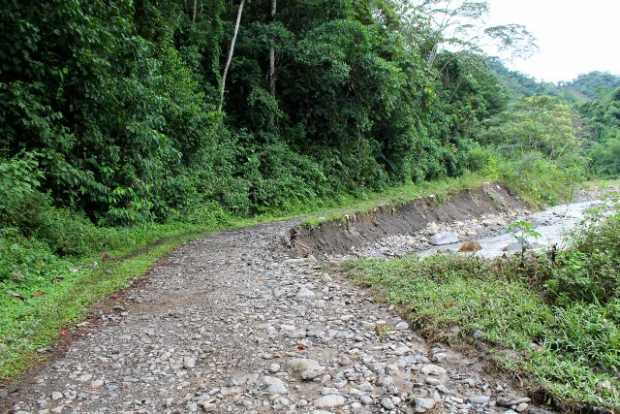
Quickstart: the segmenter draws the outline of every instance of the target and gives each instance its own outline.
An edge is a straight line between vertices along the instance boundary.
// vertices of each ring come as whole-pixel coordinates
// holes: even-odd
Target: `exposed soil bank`
[[[527,206],[505,187],[496,183],[488,183],[478,188],[460,191],[442,200],[432,196],[418,199],[400,206],[386,206],[313,226],[302,224],[290,230],[290,244],[294,252],[301,256],[324,254],[332,255],[349,253],[351,249],[370,244],[389,236],[400,235],[413,235],[423,230],[431,223],[449,223],[469,220],[491,215],[523,210]]]

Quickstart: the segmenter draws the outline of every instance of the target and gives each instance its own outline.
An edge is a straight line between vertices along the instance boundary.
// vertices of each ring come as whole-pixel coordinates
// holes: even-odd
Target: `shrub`
[[[616,177],[620,176],[620,129],[615,129],[613,133],[611,131],[608,138],[603,142],[595,144],[589,153],[591,159],[593,171],[597,174],[606,177]]]
[[[38,170],[38,164],[33,155],[26,155],[25,157],[8,160],[0,160],[0,196],[0,227],[16,227],[27,233],[40,225],[42,212],[50,205],[49,199],[43,194],[37,191],[43,174]]]
[[[499,177],[506,182],[522,196],[534,205],[550,205],[569,200],[572,196],[577,184],[585,179],[585,167],[580,160],[563,159],[554,161],[545,158],[542,154],[533,152],[525,155],[519,159],[505,160],[499,164]]]

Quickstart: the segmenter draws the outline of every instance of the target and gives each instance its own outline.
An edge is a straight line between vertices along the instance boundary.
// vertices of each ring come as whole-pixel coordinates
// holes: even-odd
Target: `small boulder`
[[[464,253],[470,253],[477,252],[481,250],[482,250],[481,244],[475,241],[467,241],[462,244],[459,249],[459,252]]]
[[[288,363],[288,367],[292,374],[297,377],[305,381],[309,381],[313,380],[323,374],[324,368],[316,361],[308,359],[294,358],[296,359],[291,359]]]
[[[454,244],[460,242],[457,234],[453,232],[442,232],[434,235],[430,238],[430,243],[435,246],[440,246]]]
[[[336,408],[345,405],[346,401],[344,397],[340,395],[326,395],[316,400],[314,404],[316,408]]]
[[[416,398],[415,401],[415,412],[418,413],[425,413],[431,410],[435,407],[436,403],[434,399],[430,398]]]
[[[267,393],[271,395],[276,395],[287,394],[288,390],[286,385],[281,379],[274,377],[266,376],[261,379],[261,388]]]

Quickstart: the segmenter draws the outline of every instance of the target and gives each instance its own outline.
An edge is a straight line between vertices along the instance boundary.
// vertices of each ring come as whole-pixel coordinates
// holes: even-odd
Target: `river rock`
[[[286,384],[280,379],[275,377],[270,376],[266,376],[262,378],[261,383],[263,390],[269,394],[274,395],[286,394],[288,391]]]
[[[324,373],[324,369],[317,361],[308,359],[295,358],[288,362],[288,366],[292,374],[301,379],[306,381],[310,381],[318,377]]]
[[[430,398],[416,398],[415,401],[415,412],[418,413],[426,413],[426,412],[431,410],[435,407],[436,403],[434,399]]]
[[[346,401],[344,397],[340,395],[326,395],[316,400],[314,404],[316,408],[335,408],[345,405]]]
[[[441,232],[434,235],[430,238],[430,243],[435,246],[440,246],[458,243],[459,239],[457,234],[453,232]]]

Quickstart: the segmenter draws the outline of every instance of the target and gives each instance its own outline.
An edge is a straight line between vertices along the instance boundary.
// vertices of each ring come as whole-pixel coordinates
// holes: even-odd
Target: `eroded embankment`
[[[383,206],[370,211],[345,216],[340,219],[325,222],[314,226],[302,224],[290,230],[290,244],[294,252],[301,256],[321,254],[335,255],[348,253],[353,248],[364,246],[393,235],[413,235],[423,230],[431,223],[449,223],[468,220],[506,212],[525,209],[526,205],[505,187],[496,183],[489,183],[477,188],[459,191],[442,199],[432,196],[418,199],[399,206]]]

